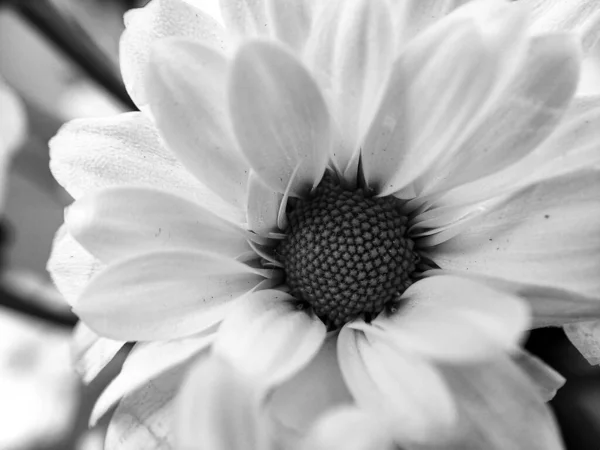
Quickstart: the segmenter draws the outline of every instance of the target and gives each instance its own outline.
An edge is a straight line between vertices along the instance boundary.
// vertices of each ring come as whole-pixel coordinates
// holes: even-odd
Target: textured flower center
[[[401,201],[393,197],[375,198],[363,189],[349,190],[342,186],[328,173],[310,198],[293,202],[288,211],[287,237],[279,245],[278,252],[286,274],[286,282],[294,296],[302,302],[308,303],[331,331],[360,316],[368,321],[397,299],[412,282],[411,278],[419,256],[413,251],[414,243],[406,236],[407,218],[401,212]]]

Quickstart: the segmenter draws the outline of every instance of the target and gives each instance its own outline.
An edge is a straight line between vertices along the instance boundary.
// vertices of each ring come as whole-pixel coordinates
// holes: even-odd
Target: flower
[[[113,340],[97,339],[84,326],[78,331],[92,337],[78,349],[86,360],[107,360],[126,339],[138,341],[119,376],[97,402],[96,417],[128,393],[116,411],[145,423],[163,420],[189,361],[211,348],[245,373],[264,377],[277,420],[306,429],[307,410],[317,413],[353,399],[386,422],[403,423],[392,434],[401,445],[447,443],[458,435],[481,447],[555,448],[559,443],[553,422],[539,395],[509,356],[528,322],[527,299],[536,327],[598,317],[598,210],[597,99],[574,99],[581,57],[580,41],[568,33],[530,35],[524,8],[499,1],[474,1],[425,28],[409,14],[391,14],[388,3],[355,0],[318,6],[302,3],[295,9],[277,9],[283,2],[254,3],[223,2],[223,20],[237,37],[232,39],[217,22],[186,2],[155,2],[127,18],[128,30],[122,41],[124,78],[141,111],[110,119],[71,122],[51,142],[53,174],[77,200],[66,214],[65,226],[58,234],[49,268],[57,284],[88,327]],[[544,387],[552,394],[561,381],[524,355],[529,372],[543,372]],[[266,29],[281,42],[246,38]],[[172,27],[180,17],[197,17],[185,27]],[[304,413],[304,417],[292,418],[286,404]],[[164,39],[176,29],[187,38]],[[357,210],[356,220],[337,220]],[[86,374],[90,377],[102,364],[93,364]],[[331,227],[312,227],[317,218]],[[109,441],[120,436],[115,424]],[[143,431],[127,437],[132,444]],[[465,395],[476,387],[479,397]]]

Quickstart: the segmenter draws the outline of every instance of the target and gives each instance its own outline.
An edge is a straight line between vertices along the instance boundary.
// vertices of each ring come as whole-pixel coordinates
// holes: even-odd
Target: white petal
[[[181,385],[183,378],[189,369],[189,364],[183,364],[172,369],[156,378],[135,391],[130,393],[123,398],[113,414],[107,430],[104,447],[105,450],[129,450],[152,449],[169,450],[176,448],[173,432],[174,399]]]
[[[53,281],[63,298],[72,306],[76,303],[81,293],[91,278],[105,267],[102,263],[82,247],[68,232],[65,225],[62,225],[56,233],[51,252],[47,265],[47,269]]]
[[[121,341],[117,341],[101,337],[88,328],[84,323],[79,322],[74,329],[72,343],[71,347],[73,363],[75,369],[82,379],[83,383],[87,384],[94,380],[96,377],[116,355],[125,343]]]
[[[182,387],[176,403],[176,414],[177,448],[184,449],[235,450],[269,450],[269,446],[265,420],[261,415],[259,396],[260,391],[254,379],[238,372],[217,356],[212,356],[198,362],[188,375]]]
[[[580,53],[577,42],[571,35],[545,35],[532,40],[529,50],[513,79],[495,104],[455,152],[432,170],[431,178],[423,181],[425,185],[425,193],[444,191],[501,170],[523,158],[552,133],[566,110],[577,87],[580,70]]]
[[[265,186],[255,173],[251,172],[248,182],[247,224],[249,229],[254,232],[261,235],[265,235],[270,232],[278,232],[277,221],[282,199],[282,195]]]
[[[182,39],[170,39],[162,41],[153,48],[148,71],[148,79],[152,88],[148,95],[149,103],[161,134],[171,149],[188,169],[205,185],[232,205],[240,208],[244,206],[248,167],[243,157],[238,151],[232,132],[227,110],[226,94],[227,62],[224,55],[208,46]]]
[[[528,7],[531,11],[533,21],[532,32],[545,33],[555,31],[565,31],[578,32],[582,31],[595,16],[600,9],[600,4],[593,0],[571,0],[567,2],[559,0],[521,0],[524,5]]]
[[[311,317],[307,312],[296,307],[296,300],[289,294],[274,290],[262,290],[249,295],[237,304],[220,326],[214,346],[214,352],[224,357],[238,370],[264,380],[269,387],[279,384],[290,378],[306,366],[319,350],[326,334],[325,325],[316,317]]]
[[[270,33],[270,28],[266,11],[266,0],[220,0],[221,13],[226,26],[228,30],[242,37],[249,37]]]
[[[521,370],[525,372],[537,387],[544,401],[549,401],[554,397],[556,393],[565,383],[566,379],[551,367],[545,363],[539,358],[524,350],[517,352],[513,359],[517,363]]]
[[[344,173],[354,153],[359,150],[359,141],[367,130],[379,101],[379,96],[388,76],[394,54],[394,31],[392,27],[391,13],[388,8],[386,2],[363,0],[340,1],[327,1],[315,22],[305,53],[306,57],[318,79],[327,80],[322,83],[329,89],[331,112],[339,130],[341,142],[333,149],[332,157],[340,171]]]
[[[222,320],[230,309],[233,300],[254,288],[263,279],[259,271],[233,260],[208,253],[190,250],[157,251],[132,257],[112,264],[93,278],[82,293],[75,308],[76,313],[96,332],[111,338],[127,340],[149,340],[172,339],[200,332]]]
[[[138,187],[116,187],[106,189],[84,196],[68,208],[65,220],[69,233],[89,251],[106,264],[125,257],[154,250],[192,249],[214,252],[224,256],[236,257],[251,250],[240,227],[218,217],[211,212],[184,198],[161,190]]]
[[[284,42],[297,51],[301,50],[311,30],[312,0],[263,0],[266,4],[268,21],[270,25],[272,33],[280,40]]]
[[[27,117],[24,104],[15,92],[0,77],[0,105],[2,113],[2,120],[0,124],[0,167],[4,168],[7,161],[23,142],[26,138],[27,122]]]
[[[398,311],[390,315],[382,314],[369,325],[359,326],[368,336],[375,334],[404,353],[440,361],[465,363],[493,357],[497,353],[516,348],[524,332],[529,326],[529,313],[526,303],[517,297],[491,288],[482,283],[478,283],[457,277],[440,275],[429,277],[416,282],[405,291],[398,304]],[[352,328],[358,328],[356,324],[348,324]]]
[[[591,364],[596,365],[600,365],[600,321],[596,320],[569,324],[564,326],[565,333],[571,341],[588,361]]]
[[[120,372],[109,384],[96,400],[89,421],[91,426],[95,426],[99,419],[115,406],[122,397],[144,386],[168,371],[188,361],[197,356],[209,346],[214,338],[214,334],[209,334],[196,337],[161,342],[137,343],[127,357]]]
[[[367,412],[354,407],[343,407],[332,410],[320,417],[300,446],[300,450],[392,450],[398,448],[383,426]]]
[[[478,450],[482,449],[499,450],[557,450],[563,448],[559,431],[550,411],[532,382],[507,355],[477,365],[463,366],[443,366],[441,370],[456,400],[460,418],[456,431],[461,438],[457,441],[445,443],[444,448],[452,450]]]
[[[426,170],[464,129],[483,105],[493,85],[497,60],[497,54],[489,50],[478,27],[468,19],[460,20],[448,20],[433,27],[410,43],[395,62],[378,110],[362,145],[362,164],[367,183],[381,195],[386,195],[399,190],[413,181]]]
[[[86,193],[96,189],[127,184],[161,188],[189,198],[223,216],[237,220],[243,220],[242,212],[229,207],[218,197],[197,181],[162,143],[155,127],[150,120],[141,113],[127,113],[108,118],[80,119],[67,123],[50,142],[50,167],[55,179],[75,198],[79,198]]]
[[[147,102],[148,87],[146,83],[146,78],[151,47],[157,41],[163,38],[174,36],[184,37],[196,40],[217,49],[225,49],[228,44],[225,30],[216,20],[186,0],[154,0],[145,7],[129,11],[125,17],[126,29],[123,34],[120,43],[120,53],[121,71],[127,90],[136,104],[143,109]]]
[[[252,168],[269,187],[282,194],[290,184],[290,195],[300,196],[306,193],[320,181],[329,158],[330,140],[330,122],[327,109],[318,87],[302,64],[284,49],[268,42],[256,41],[245,44],[239,51],[233,63],[229,89],[230,110],[237,139]]]
[[[485,284],[494,289],[506,292],[512,296],[516,296],[525,299],[530,306],[532,319],[531,328],[535,328],[551,326],[560,326],[566,323],[577,322],[590,318],[600,318],[600,301],[596,298],[579,294],[565,289],[553,288],[533,283],[520,283],[490,276],[478,275],[463,271],[432,270],[427,272],[427,276],[442,275],[453,275],[472,279],[477,282]]]
[[[397,32],[397,49],[401,48],[418,34],[437,22],[452,11],[456,7],[458,2],[455,0],[391,0],[394,22],[394,27]]]
[[[369,410],[377,419],[386,425],[398,443],[407,444],[439,444],[452,435],[452,428],[457,419],[456,408],[450,392],[443,379],[433,366],[421,359],[395,350],[377,336],[359,331],[346,326],[340,332],[338,343],[339,360],[343,376],[358,405]]]
[[[579,171],[542,180],[518,191],[457,236],[430,250],[433,260],[443,269],[467,271],[471,274],[481,274],[512,281],[569,290],[579,294],[600,298],[600,260],[597,256],[600,251],[600,171],[591,167]]]
[[[344,381],[339,367],[335,337],[329,337],[323,344],[320,350],[305,368],[275,390],[268,406],[275,421],[284,428],[303,435],[319,416],[329,410],[338,406],[351,404],[353,401]]]

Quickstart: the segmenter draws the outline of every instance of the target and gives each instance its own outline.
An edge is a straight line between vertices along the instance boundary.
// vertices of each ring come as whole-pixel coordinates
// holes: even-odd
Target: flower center
[[[413,251],[414,242],[406,236],[407,218],[401,211],[402,201],[393,197],[375,198],[363,189],[349,190],[342,186],[328,173],[309,199],[291,201],[288,211],[288,222],[287,235],[277,249],[286,274],[286,283],[295,297],[310,306],[331,331],[358,317],[362,317],[368,321],[397,299],[412,282],[411,277],[419,258],[417,253]]]

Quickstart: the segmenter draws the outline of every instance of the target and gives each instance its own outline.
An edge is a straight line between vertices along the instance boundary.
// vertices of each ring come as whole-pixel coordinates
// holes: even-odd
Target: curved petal
[[[148,94],[148,99],[151,110],[161,134],[171,149],[188,169],[205,185],[229,203],[243,209],[248,172],[248,166],[243,157],[238,151],[232,132],[227,110],[226,96],[227,62],[224,55],[206,45],[183,39],[167,39],[154,46],[149,63],[148,80],[152,88]]]
[[[94,380],[99,373],[108,365],[125,344],[125,342],[104,338],[99,336],[90,329],[83,322],[78,322],[74,329],[71,347],[72,358],[74,367],[85,385]]]
[[[65,225],[63,224],[56,233],[47,265],[47,269],[53,282],[65,300],[72,306],[76,303],[81,293],[92,277],[106,267],[91,254],[87,251],[69,234]]]
[[[248,229],[260,235],[265,235],[270,232],[274,232],[278,231],[277,220],[283,196],[263,184],[259,177],[252,171],[249,176],[248,185],[247,220]]]
[[[222,356],[241,372],[262,379],[268,389],[290,378],[306,366],[318,351],[325,337],[326,331],[324,324],[316,317],[312,317],[305,311],[297,309],[295,299],[289,294],[274,290],[262,290],[249,295],[237,304],[220,326],[213,349],[214,353]]]
[[[508,449],[521,450],[557,450],[563,448],[558,428],[552,415],[532,381],[524,374],[507,355],[475,365],[453,367],[444,365],[440,370],[454,395],[460,419],[457,425],[458,435],[461,439],[445,443],[444,448],[452,450],[477,450],[481,449],[500,450]]]
[[[526,300],[530,307],[532,319],[531,328],[537,328],[551,326],[561,326],[565,324],[593,318],[600,318],[600,301],[596,298],[580,294],[564,289],[554,288],[533,283],[521,283],[495,277],[475,274],[464,271],[433,270],[426,272],[426,276],[445,275],[451,275],[471,279],[495,289]]]
[[[394,53],[394,31],[392,27],[392,17],[386,2],[363,0],[336,0],[326,2],[315,22],[305,52],[305,56],[318,80],[323,79],[324,87],[329,90],[331,113],[338,127],[341,141],[332,152],[332,157],[339,170],[344,173],[354,153],[358,151],[359,141],[364,135],[378,104],[382,86],[385,82],[390,71]]]
[[[598,320],[568,324],[564,326],[565,333],[573,344],[582,354],[586,358],[590,364],[596,365],[600,365],[600,321]]]
[[[284,193],[289,184],[291,196],[303,196],[320,181],[328,162],[331,137],[328,111],[318,87],[302,64],[283,48],[268,42],[254,41],[243,45],[235,57],[231,74],[229,90],[229,106],[237,139],[252,168],[269,187],[278,193]]]
[[[95,331],[104,336],[130,341],[172,339],[200,332],[222,320],[233,304],[232,300],[253,289],[263,278],[259,271],[236,261],[210,253],[188,250],[156,251],[121,260],[99,273],[89,282],[74,308],[75,312]]]
[[[270,24],[267,17],[266,4],[266,0],[220,0],[221,13],[226,26],[229,31],[241,37],[251,37],[270,33]]]
[[[125,16],[125,29],[120,42],[120,53],[121,71],[125,85],[131,97],[138,107],[142,108],[148,103],[146,79],[151,48],[155,42],[163,38],[175,36],[184,37],[196,40],[217,49],[225,49],[228,45],[228,39],[224,29],[216,20],[190,2],[183,0],[154,0],[144,7],[129,11]]]
[[[397,30],[397,49],[401,49],[405,45],[418,34],[434,24],[448,14],[455,8],[460,5],[461,0],[391,0],[392,12],[392,16],[394,19],[394,29]]]
[[[545,35],[532,39],[529,50],[513,79],[485,116],[459,146],[457,150],[440,162],[423,181],[425,194],[448,190],[458,185],[472,181],[503,169],[525,157],[553,132],[566,110],[577,87],[580,71],[580,53],[579,46],[573,36],[565,34],[560,35]]]
[[[536,386],[544,401],[548,402],[554,397],[556,393],[565,383],[566,379],[551,367],[545,363],[539,358],[524,350],[517,352],[513,359],[517,364],[521,370],[525,372]]]
[[[95,403],[89,419],[90,426],[95,426],[99,419],[118,403],[121,398],[147,384],[175,367],[187,362],[205,350],[213,342],[214,334],[161,342],[137,343],[127,357],[119,374],[114,378],[97,399]]]
[[[177,448],[186,449],[235,450],[269,450],[271,447],[267,433],[266,421],[261,415],[259,396],[260,391],[254,379],[238,372],[226,362],[217,356],[211,356],[200,361],[195,365],[186,378],[176,402],[176,428]]]
[[[499,52],[490,51],[479,27],[468,18],[459,20],[451,19],[441,22],[412,41],[394,63],[378,109],[367,133],[362,148],[362,160],[364,173],[367,183],[381,195],[388,195],[408,185],[426,170],[464,129],[483,105],[494,83]],[[443,79],[439,74],[448,74]]]
[[[453,426],[457,419],[456,407],[450,391],[435,367],[421,359],[412,355],[398,351],[377,335],[344,326],[340,332],[338,340],[338,349],[339,361],[343,376],[358,405],[370,411],[378,420],[385,424],[397,443],[405,444],[440,444],[452,436]]]
[[[314,7],[312,0],[264,0],[266,4],[267,15],[271,28],[272,33],[281,41],[287,44],[296,51],[300,52],[311,30],[312,11]]]
[[[233,258],[251,250],[245,238],[244,231],[239,227],[215,215],[211,212],[188,200],[165,191],[139,187],[115,187],[102,190],[79,199],[68,208],[65,218],[67,228],[71,235],[89,251],[106,264],[122,258],[154,250],[192,249],[212,252]]]
[[[430,254],[434,261],[443,269],[466,271],[470,274],[480,274],[512,281],[569,290],[595,298],[600,298],[600,260],[597,256],[600,251],[600,174],[597,168],[590,168],[545,179],[519,190],[455,237],[431,249]]]
[[[341,407],[328,412],[318,419],[317,423],[312,427],[307,436],[300,445],[299,450],[393,450],[398,448],[382,425],[372,417],[367,412],[354,407]]]
[[[470,280],[452,276],[437,275],[417,281],[406,290],[400,299],[397,312],[389,315],[382,314],[369,325],[359,322],[347,325],[351,328],[363,330],[367,336],[376,335],[403,353],[439,361],[467,363],[493,357],[496,353],[516,349],[524,332],[529,326],[529,313],[526,303],[517,297]]]
[[[242,212],[229,207],[218,197],[197,181],[162,143],[154,124],[143,113],[133,112],[106,118],[80,119],[72,121],[62,127],[54,138],[50,139],[50,168],[57,181],[76,199],[90,191],[110,186],[129,185],[138,185],[163,189],[191,199],[224,217],[239,221],[243,220]]]
[[[189,368],[190,364],[182,364],[160,375],[142,387],[126,395],[121,401],[113,414],[109,423],[104,444],[104,450],[170,449],[175,448],[174,426],[173,421],[175,397]]]
[[[338,406],[351,404],[353,400],[343,379],[339,367],[335,337],[329,337],[323,344],[315,357],[299,372],[293,377],[275,389],[267,405],[274,420],[279,426],[287,429],[293,434],[304,435],[309,428],[319,416],[329,410]]]

